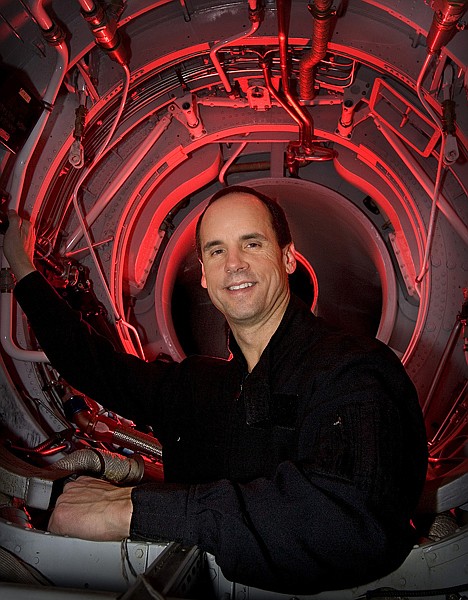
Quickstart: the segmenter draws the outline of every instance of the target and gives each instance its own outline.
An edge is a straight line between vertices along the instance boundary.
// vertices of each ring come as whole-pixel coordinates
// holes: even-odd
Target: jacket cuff
[[[133,488],[132,495],[133,512],[130,527],[130,538],[135,539],[142,539],[154,541],[168,540],[182,543],[186,545],[192,545],[196,543],[194,532],[188,530],[188,501],[190,493],[190,486],[184,485],[157,483],[148,483]]]
[[[38,313],[48,306],[48,299],[50,295],[57,296],[57,294],[44,277],[39,271],[32,271],[18,282],[15,287],[13,292],[16,299],[27,315]],[[39,296],[40,302],[37,301]]]

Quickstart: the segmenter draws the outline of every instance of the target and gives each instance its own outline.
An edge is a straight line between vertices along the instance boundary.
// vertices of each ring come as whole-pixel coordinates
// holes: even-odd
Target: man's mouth
[[[256,284],[252,283],[254,282],[246,282],[240,284],[228,286],[227,289],[230,291],[234,291],[251,287]]]

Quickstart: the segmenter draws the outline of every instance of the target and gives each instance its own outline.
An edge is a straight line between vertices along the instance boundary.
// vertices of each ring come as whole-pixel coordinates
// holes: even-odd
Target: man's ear
[[[282,249],[283,255],[283,259],[285,267],[287,274],[292,274],[296,270],[296,266],[297,262],[296,263],[295,247],[293,241]]]
[[[201,273],[202,271],[201,278],[201,286],[206,289],[207,289],[207,284],[206,279],[204,266],[202,261],[200,260],[199,260],[201,267]]]

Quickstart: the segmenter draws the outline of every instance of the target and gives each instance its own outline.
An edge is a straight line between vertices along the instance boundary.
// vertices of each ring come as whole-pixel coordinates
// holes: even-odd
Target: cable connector
[[[87,22],[92,34],[95,38],[96,44],[102,48],[109,56],[113,60],[123,66],[128,64],[128,53],[126,48],[122,41],[117,25],[117,19],[108,15],[103,8],[103,7],[96,3],[94,11],[88,12],[82,10],[81,13]]]

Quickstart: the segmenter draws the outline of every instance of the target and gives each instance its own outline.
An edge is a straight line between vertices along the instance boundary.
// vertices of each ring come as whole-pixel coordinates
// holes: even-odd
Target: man
[[[424,483],[427,457],[424,428],[415,391],[398,358],[378,341],[352,337],[329,327],[289,292],[288,277],[296,268],[295,250],[283,211],[277,203],[247,187],[231,187],[215,194],[197,224],[197,243],[202,269],[201,284],[229,323],[231,360],[192,356],[178,364],[159,361],[149,364],[135,357],[115,352],[109,342],[92,331],[54,292],[31,264],[31,227],[12,213],[3,249],[18,280],[15,293],[51,363],[70,384],[106,406],[137,421],[151,423],[164,451],[165,482],[120,489],[98,480],[83,477],[65,487],[50,520],[50,531],[91,539],[168,539],[199,547],[213,554],[228,579],[268,590],[303,594],[363,584],[386,574],[400,565],[414,542],[410,519]]]

